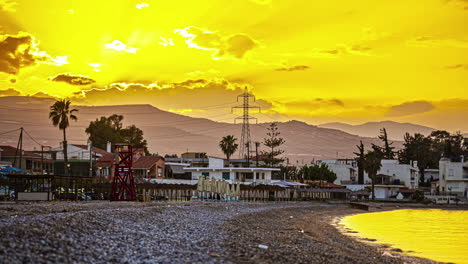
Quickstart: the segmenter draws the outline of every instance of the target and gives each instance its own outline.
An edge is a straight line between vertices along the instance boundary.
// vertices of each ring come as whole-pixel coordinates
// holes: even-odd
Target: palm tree
[[[69,120],[77,121],[78,119],[73,113],[79,111],[76,109],[70,109],[71,102],[67,99],[63,99],[55,102],[50,108],[49,119],[51,119],[54,126],[56,127],[58,126],[60,130],[63,130],[63,145],[64,161],[65,175],[68,175],[68,160],[66,130],[70,125]]]
[[[371,179],[372,183],[372,200],[375,200],[375,188],[374,186],[376,179],[375,180],[378,171],[380,170],[381,166],[381,161],[382,157],[377,152],[373,151],[370,151],[365,154],[364,159],[364,170],[367,172]]]
[[[236,144],[237,139],[232,135],[228,135],[228,136],[223,137],[221,141],[219,142],[219,146],[224,154],[226,155],[227,161],[229,165],[229,163],[230,157],[235,153],[238,148],[238,144]]]

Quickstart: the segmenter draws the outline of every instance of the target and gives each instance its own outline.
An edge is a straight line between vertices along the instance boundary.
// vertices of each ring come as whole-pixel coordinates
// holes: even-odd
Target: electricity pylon
[[[242,98],[243,104],[241,105],[232,107],[231,111],[233,112],[236,109],[242,109],[243,115],[239,116],[234,119],[235,123],[237,123],[237,120],[242,120],[242,126],[241,139],[239,149],[239,158],[245,158],[249,157],[249,146],[251,146],[250,131],[250,120],[255,120],[257,124],[258,122],[257,118],[253,117],[248,114],[251,109],[258,109],[260,112],[260,106],[254,106],[250,105],[250,98],[253,98],[253,103],[256,100],[254,95],[249,93],[247,87],[245,87],[244,93],[237,96],[237,100],[239,103],[239,98]]]

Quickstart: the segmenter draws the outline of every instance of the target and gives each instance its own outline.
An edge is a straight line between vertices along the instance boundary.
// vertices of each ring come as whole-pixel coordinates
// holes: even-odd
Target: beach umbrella
[[[240,184],[238,181],[236,188],[237,186],[236,191],[236,196],[240,196],[241,191],[240,190]]]
[[[0,170],[1,173],[5,173],[6,174],[14,172],[19,172],[24,173],[25,171],[21,169],[14,167],[7,165],[9,166],[2,167]]]

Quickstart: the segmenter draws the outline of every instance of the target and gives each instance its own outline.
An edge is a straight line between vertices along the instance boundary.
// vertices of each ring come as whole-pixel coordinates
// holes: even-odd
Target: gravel
[[[333,217],[345,214],[360,212],[342,205],[303,202],[291,203],[199,202],[159,202],[141,203],[119,202],[62,202],[7,204],[0,204],[0,263],[198,263],[403,263],[418,262],[414,259],[395,256],[396,252],[383,252],[379,249],[356,241],[340,233],[330,223]]]

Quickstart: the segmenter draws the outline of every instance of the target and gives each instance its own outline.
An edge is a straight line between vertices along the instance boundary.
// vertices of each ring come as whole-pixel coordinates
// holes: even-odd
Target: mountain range
[[[67,132],[69,143],[86,144],[87,138],[85,131],[90,122],[101,116],[108,116],[114,114],[122,114],[124,118],[124,125],[134,124],[143,130],[145,139],[147,139],[150,152],[162,154],[180,154],[184,152],[205,152],[209,155],[216,156],[223,156],[218,145],[223,136],[231,134],[240,139],[241,124],[218,122],[203,118],[194,118],[161,110],[151,105],[81,106],[77,105],[79,122],[72,122]],[[400,139],[396,135],[404,134],[405,131],[411,132],[430,133],[433,129],[426,127],[410,124],[402,124],[394,122],[371,123],[355,126],[337,123],[324,124],[317,126],[294,120],[286,122],[278,122],[278,128],[286,142],[282,147],[285,151],[284,155],[292,163],[304,163],[323,158],[347,158],[354,157],[353,153],[361,140],[369,148],[371,143],[378,144],[382,143],[375,137],[381,127],[386,127],[392,139]],[[54,103],[53,99],[32,97],[0,97],[0,144],[17,146],[19,131],[4,133],[24,126],[27,133],[24,138],[24,148],[40,148],[40,145],[58,146],[63,137],[58,128],[52,126],[48,117],[49,107]],[[264,141],[269,123],[250,124],[252,141]],[[394,145],[398,148],[402,146],[402,141],[395,141]],[[260,150],[266,148],[262,144]]]
[[[409,123],[402,123],[391,121],[383,121],[379,122],[369,122],[362,124],[357,125],[353,125],[342,123],[337,122],[333,123],[327,123],[318,125],[319,127],[324,128],[337,129],[351,134],[356,135],[367,137],[375,137],[380,134],[380,129],[385,128],[387,132],[389,139],[396,140],[403,140],[404,136],[407,132],[411,134],[420,133],[427,136],[436,129],[430,127]]]

